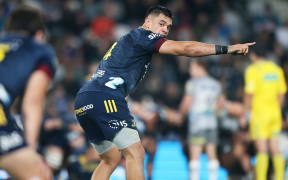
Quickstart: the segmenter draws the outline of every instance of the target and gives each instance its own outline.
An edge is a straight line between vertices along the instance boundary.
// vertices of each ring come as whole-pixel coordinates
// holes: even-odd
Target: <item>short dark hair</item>
[[[196,64],[204,68],[204,70],[205,68],[208,73],[208,69],[210,65],[209,60],[205,59],[200,59],[202,60],[196,59],[198,60],[191,60],[196,63],[198,63]]]
[[[41,30],[45,33],[45,27],[42,15],[39,11],[31,7],[27,6],[22,6],[14,10],[8,15],[7,20],[5,26],[5,30],[9,33],[11,32],[16,33],[23,32],[27,34],[29,36],[34,36],[37,31]]]
[[[154,6],[148,9],[147,14],[146,12],[146,17],[150,15],[151,14],[158,15],[162,13],[163,14],[168,17],[172,19],[172,12],[167,8],[163,6],[157,5],[158,6]]]
[[[251,48],[250,51],[251,52],[256,54],[256,56],[263,57],[265,57],[267,54],[267,48],[265,46],[261,45],[258,45],[254,46],[249,47]]]

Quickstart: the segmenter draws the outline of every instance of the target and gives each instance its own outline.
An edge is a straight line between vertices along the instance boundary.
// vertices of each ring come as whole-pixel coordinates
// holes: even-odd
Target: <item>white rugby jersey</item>
[[[186,95],[190,95],[193,96],[193,102],[190,107],[189,110],[189,129],[193,130],[200,130],[213,129],[217,128],[216,106],[219,98],[221,96],[222,92],[221,86],[219,82],[208,76],[204,77],[191,79],[186,83],[185,87],[185,91]]]

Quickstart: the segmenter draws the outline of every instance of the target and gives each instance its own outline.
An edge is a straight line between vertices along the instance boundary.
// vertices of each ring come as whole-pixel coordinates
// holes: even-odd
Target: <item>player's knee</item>
[[[103,162],[104,163],[109,166],[114,167],[116,167],[119,163],[121,159],[121,155],[120,154],[118,155],[119,154],[115,155],[117,154],[114,155],[110,157],[101,157],[101,159]]]
[[[117,166],[119,163],[121,159],[121,154],[119,150],[115,147],[112,147],[110,150],[100,155],[100,157],[102,161],[102,163],[103,163],[107,166],[112,167],[112,168]]]
[[[41,175],[38,177],[40,177],[39,180],[51,180],[53,176],[51,171],[48,167],[44,167],[44,164],[43,166],[44,168],[41,170]],[[35,177],[33,178],[30,179],[32,180],[37,180],[37,178]]]
[[[126,160],[131,160],[131,159],[139,161],[144,162],[145,152],[145,151],[141,143],[139,142],[135,144],[134,144],[127,148],[123,150],[123,154],[124,154]]]
[[[278,145],[277,147],[271,147],[270,149],[271,153],[273,156],[277,155],[281,155],[281,152],[279,148],[278,149]]]
[[[47,164],[46,164],[41,160],[40,159],[34,163],[35,167],[38,167],[32,170],[30,175],[28,176],[30,177],[26,177],[24,178],[23,176],[23,179],[32,180],[51,180],[53,176],[52,173],[51,169],[49,168]]]

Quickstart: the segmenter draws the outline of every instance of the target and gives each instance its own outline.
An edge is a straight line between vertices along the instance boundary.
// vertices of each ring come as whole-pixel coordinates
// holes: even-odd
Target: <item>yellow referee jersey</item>
[[[251,111],[252,113],[269,112],[274,112],[276,113],[281,112],[281,109],[277,95],[286,93],[287,88],[286,85],[283,70],[277,65],[271,61],[261,61],[251,64],[247,69],[245,75],[245,94],[253,94],[253,97]]]

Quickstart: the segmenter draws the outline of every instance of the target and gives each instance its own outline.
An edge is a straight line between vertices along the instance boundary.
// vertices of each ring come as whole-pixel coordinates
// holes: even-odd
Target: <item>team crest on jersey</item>
[[[154,33],[150,33],[148,36],[149,39],[151,40],[155,38],[161,36],[158,34]]]

